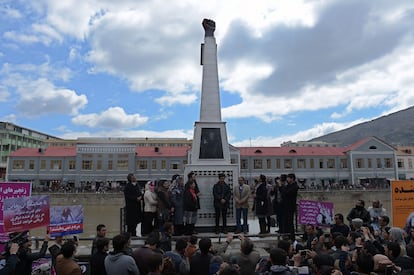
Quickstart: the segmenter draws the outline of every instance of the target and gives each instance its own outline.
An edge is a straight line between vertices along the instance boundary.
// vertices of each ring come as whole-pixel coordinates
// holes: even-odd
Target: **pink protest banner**
[[[27,196],[31,196],[31,183],[29,182],[0,182],[0,210],[1,208],[0,215],[0,243],[4,243],[4,242],[8,241],[8,236],[5,232],[4,230],[3,213],[3,203],[5,199],[9,198],[13,198]],[[3,251],[4,247],[3,245],[0,245],[0,251]]]
[[[334,206],[332,202],[325,202],[306,200],[299,200],[299,224],[311,224],[321,226],[329,226],[333,223],[334,211]]]
[[[22,231],[45,226],[48,226],[50,222],[50,203],[49,196],[45,195],[40,195],[38,196],[24,197],[4,199],[3,205],[4,227],[6,232],[15,232]]]
[[[50,208],[50,225],[48,228],[49,234],[53,237],[74,234],[83,233],[83,205],[72,205],[70,206],[55,206]]]

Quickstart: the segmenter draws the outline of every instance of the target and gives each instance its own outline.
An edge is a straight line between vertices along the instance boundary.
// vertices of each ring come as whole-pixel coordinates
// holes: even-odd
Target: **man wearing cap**
[[[231,190],[229,186],[225,181],[225,174],[221,172],[218,176],[219,180],[213,187],[214,206],[215,210],[215,222],[216,226],[215,229],[215,233],[218,234],[219,232],[220,215],[222,215],[222,232],[227,234],[227,209],[228,209],[231,196]]]

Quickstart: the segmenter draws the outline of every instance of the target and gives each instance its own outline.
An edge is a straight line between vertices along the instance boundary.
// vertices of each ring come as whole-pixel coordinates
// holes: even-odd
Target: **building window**
[[[290,159],[285,159],[284,162],[284,168],[287,169],[292,169],[292,160]]]
[[[372,159],[370,158],[366,161],[368,161],[368,168],[372,168]]]
[[[315,168],[315,164],[314,159],[310,159],[310,168],[313,169]]]
[[[413,167],[413,163],[412,159],[408,159],[408,168],[412,169]]]
[[[276,169],[281,169],[281,160],[280,159],[276,159]]]
[[[241,169],[248,169],[248,161],[245,159],[241,159],[241,163],[240,167],[241,165]]]
[[[61,170],[62,168],[62,164],[61,160],[51,160],[50,163],[50,169],[53,170]]]
[[[364,163],[362,158],[358,158],[357,160],[356,158],[356,168],[364,168]]]
[[[271,159],[267,159],[266,161],[267,165],[267,169],[271,169],[272,167],[271,163],[272,165]]]
[[[46,160],[41,160],[40,170],[41,169],[42,170],[46,170]]]
[[[97,166],[96,170],[102,170],[102,160],[97,160]]]
[[[262,160],[260,159],[254,159],[254,169],[262,169]]]
[[[177,162],[171,162],[170,165],[170,169],[174,170],[178,170],[179,168],[179,163]]]
[[[323,159],[319,159],[319,168],[322,169],[324,168],[324,163]]]
[[[157,168],[157,161],[156,160],[152,160],[151,163],[151,168],[152,170],[156,170]]]
[[[348,160],[346,159],[342,159],[340,160],[341,166],[341,168],[348,168]]]
[[[82,170],[92,170],[93,162],[92,160],[82,160]]]
[[[188,164],[187,160],[183,160],[183,164],[184,166]]]
[[[122,159],[118,159],[117,162],[117,170],[125,171],[128,170],[128,160]]]
[[[112,160],[108,160],[108,170],[113,170],[113,161]]]
[[[24,169],[25,163],[25,161],[23,160],[13,160],[12,168],[17,170],[20,169],[18,170]]]
[[[380,158],[377,158],[376,160],[377,164],[377,168],[382,168],[382,162]]]
[[[70,160],[69,163],[69,170],[75,170],[76,168],[76,161],[74,160]]]
[[[297,162],[297,168],[300,169],[306,169],[306,160],[304,159],[298,159]]]
[[[392,168],[393,167],[392,163],[392,159],[390,158],[385,158],[385,168]]]
[[[397,160],[398,164],[398,168],[404,168],[404,160],[403,159],[399,159]]]
[[[237,163],[235,158],[231,158],[231,164],[236,164]]]
[[[147,170],[148,166],[147,168],[147,161],[145,160],[138,160],[138,161],[137,165],[138,169],[143,170]]]
[[[29,170],[34,170],[35,163],[34,160],[29,160]]]
[[[335,168],[335,160],[333,159],[328,159],[327,162],[327,168],[331,168],[329,169]]]

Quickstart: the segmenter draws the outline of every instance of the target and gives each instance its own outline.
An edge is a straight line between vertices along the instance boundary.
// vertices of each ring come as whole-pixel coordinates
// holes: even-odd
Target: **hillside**
[[[375,136],[394,146],[399,145],[414,146],[414,106],[407,109],[400,111],[366,122],[354,126],[343,130],[331,133],[308,141],[322,141],[332,143],[338,143],[345,146],[353,143],[369,136]]]

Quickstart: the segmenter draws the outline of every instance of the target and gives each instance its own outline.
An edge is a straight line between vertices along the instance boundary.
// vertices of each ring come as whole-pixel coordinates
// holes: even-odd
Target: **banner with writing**
[[[49,233],[52,237],[74,234],[83,233],[83,205],[72,205],[70,206],[55,206],[51,207],[50,212],[50,226],[48,227]]]
[[[391,198],[392,220],[392,225],[394,226],[403,228],[407,225],[414,226],[414,181],[410,180],[398,180],[396,181],[391,181]]]
[[[15,232],[22,231],[45,226],[48,226],[50,222],[50,201],[49,196],[45,195],[41,195],[37,196],[24,197],[12,198],[8,198],[4,200],[3,205],[4,228],[6,232]]]
[[[6,234],[4,230],[3,211],[3,203],[6,198],[13,198],[26,196],[30,196],[31,194],[31,183],[29,182],[0,182],[0,242],[4,242],[8,240],[9,239],[7,234]],[[0,251],[4,251],[4,246],[0,244]]]
[[[308,200],[299,200],[299,224],[311,224],[321,226],[329,226],[333,224],[334,210],[334,204],[331,202],[324,202]]]

